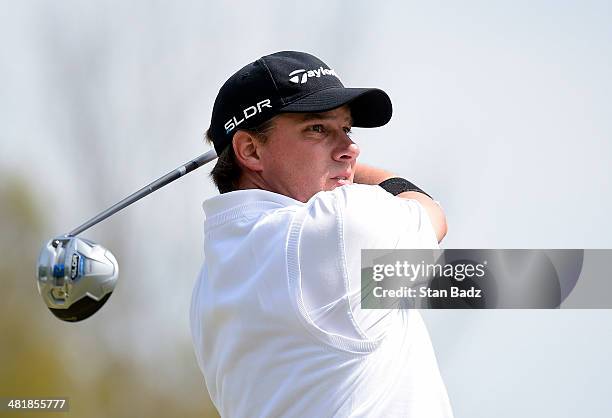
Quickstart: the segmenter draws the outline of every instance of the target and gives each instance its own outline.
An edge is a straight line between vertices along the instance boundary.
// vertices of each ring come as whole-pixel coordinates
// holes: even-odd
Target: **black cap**
[[[322,112],[334,109],[349,103],[354,127],[376,127],[384,125],[391,119],[392,107],[390,99],[384,91],[374,88],[345,88],[335,71],[319,59],[307,53],[292,51],[282,51],[261,58],[245,66],[229,78],[220,89],[215,101],[212,116],[210,132],[217,154],[221,153],[231,142],[234,134],[238,129],[255,127],[281,113],[292,112]]]

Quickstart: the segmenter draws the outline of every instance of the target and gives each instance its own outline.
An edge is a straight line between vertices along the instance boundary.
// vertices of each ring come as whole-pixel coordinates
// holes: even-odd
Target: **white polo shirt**
[[[362,310],[360,306],[360,249],[391,248],[439,248],[427,213],[417,201],[396,198],[378,186],[353,184],[318,193],[305,203],[265,190],[241,190],[220,195],[205,201],[204,250],[205,260],[193,292],[190,315],[192,336],[197,360],[212,400],[222,417],[452,417],[451,407],[427,331],[418,310]]]

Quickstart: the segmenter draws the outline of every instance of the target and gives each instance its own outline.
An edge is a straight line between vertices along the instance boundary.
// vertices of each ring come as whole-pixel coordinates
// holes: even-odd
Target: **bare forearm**
[[[374,167],[361,163],[356,163],[354,179],[354,183],[362,184],[375,185],[379,184],[385,180],[396,176],[396,175],[386,170]]]

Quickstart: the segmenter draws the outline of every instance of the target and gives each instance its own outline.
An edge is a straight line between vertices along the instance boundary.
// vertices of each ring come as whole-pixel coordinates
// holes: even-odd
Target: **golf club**
[[[91,316],[106,303],[115,287],[118,276],[118,262],[110,251],[102,246],[89,240],[75,237],[79,234],[142,198],[217,158],[215,151],[211,150],[173,170],[127,197],[66,234],[57,237],[49,241],[42,247],[37,264],[37,279],[38,289],[46,305],[57,318],[69,322],[78,322]]]

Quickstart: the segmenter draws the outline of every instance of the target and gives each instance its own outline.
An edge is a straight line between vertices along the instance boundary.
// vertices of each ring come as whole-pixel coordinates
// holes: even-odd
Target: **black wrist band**
[[[403,192],[412,191],[422,193],[433,199],[432,197],[417,186],[407,180],[399,177],[396,177],[385,180],[378,185],[388,192],[395,196]]]

